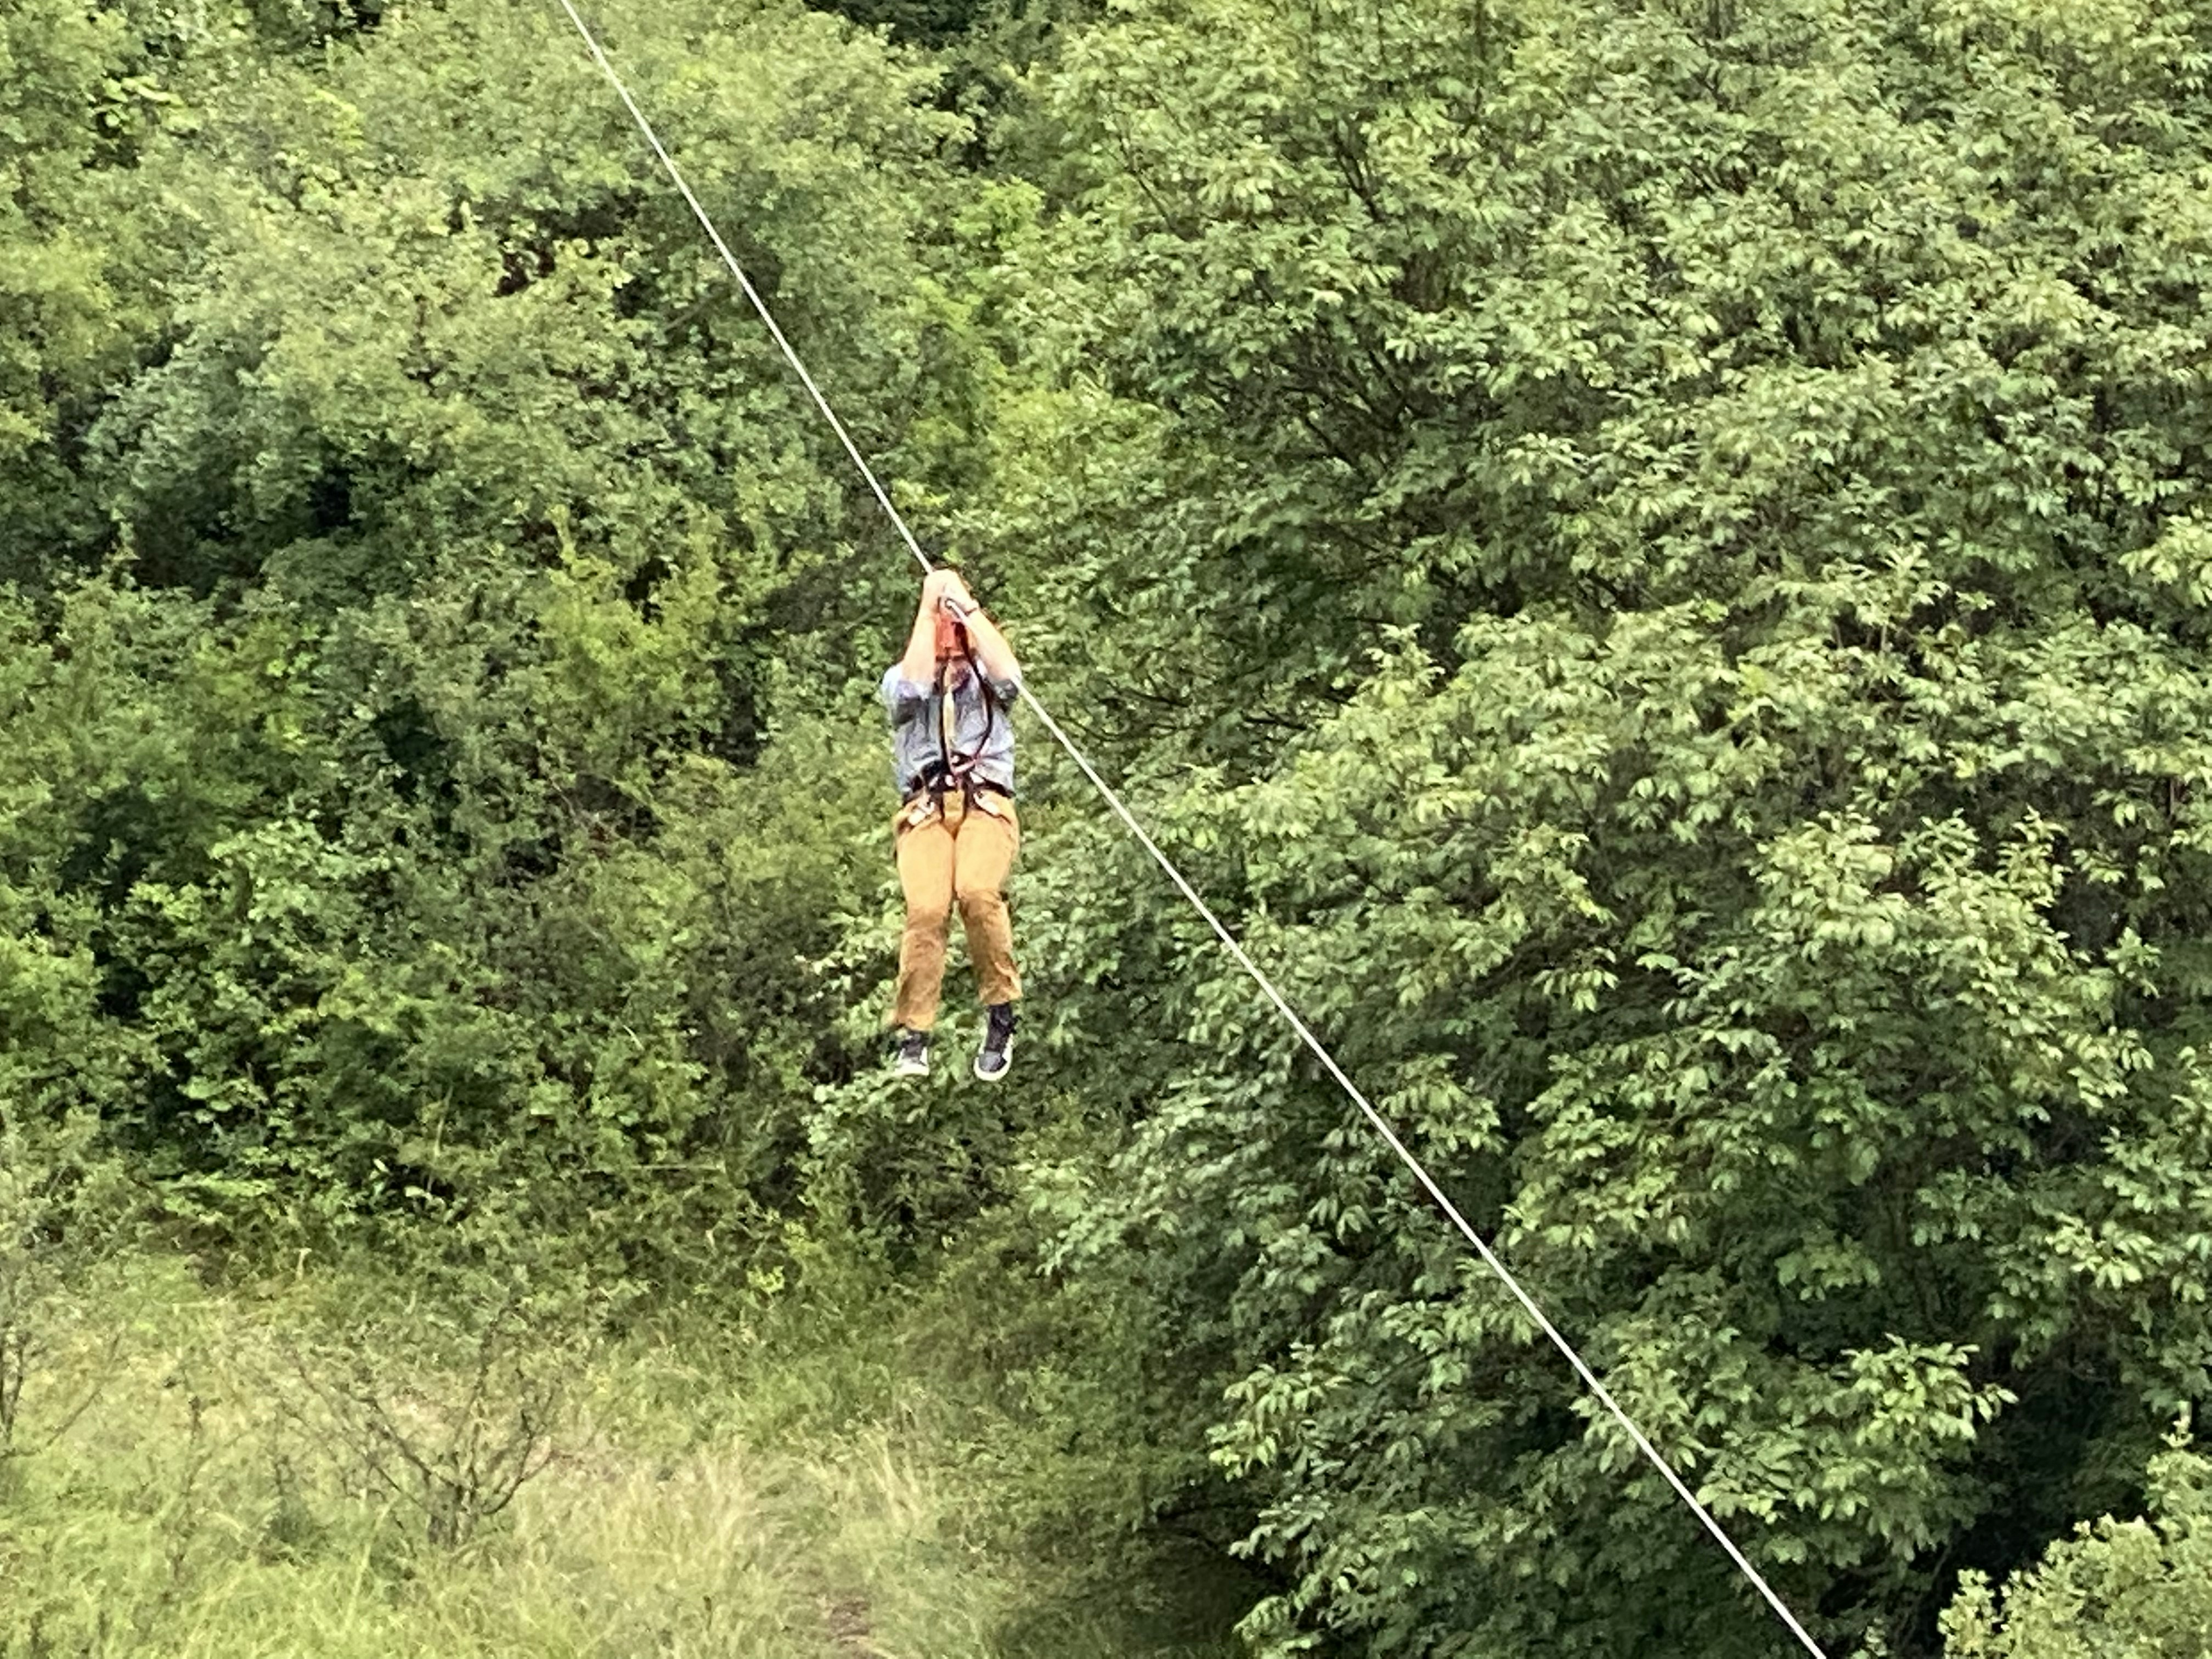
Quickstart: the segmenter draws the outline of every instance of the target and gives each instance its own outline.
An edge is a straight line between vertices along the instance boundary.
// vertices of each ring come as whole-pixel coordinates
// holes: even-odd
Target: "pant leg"
[[[953,894],[961,912],[981,1000],[987,1006],[1019,1000],[1021,989],[1006,890],[1019,844],[1019,826],[1012,802],[1001,796],[980,793],[960,822],[955,846]]]
[[[928,1032],[935,1024],[945,964],[947,932],[954,891],[955,842],[953,831],[941,813],[932,811],[916,821],[912,812],[902,811],[896,831],[897,866],[906,903],[906,921],[901,943],[899,969],[891,1024],[911,1030]]]

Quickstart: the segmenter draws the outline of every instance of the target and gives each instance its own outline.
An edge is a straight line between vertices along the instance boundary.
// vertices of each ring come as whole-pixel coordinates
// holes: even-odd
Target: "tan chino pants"
[[[956,905],[960,912],[983,1005],[1018,1001],[1021,992],[1005,888],[1019,845],[1018,821],[1011,799],[980,790],[970,801],[956,790],[946,793],[940,808],[925,795],[902,810],[896,822],[896,860],[907,909],[892,1024],[914,1031],[930,1031],[935,1024],[945,964],[950,916]]]

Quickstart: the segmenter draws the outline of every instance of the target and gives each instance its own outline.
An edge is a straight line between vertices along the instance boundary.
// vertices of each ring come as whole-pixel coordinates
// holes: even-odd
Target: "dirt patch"
[[[840,1653],[855,1659],[878,1659],[881,1652],[873,1641],[866,1601],[857,1595],[823,1595],[819,1599],[824,1628]]]

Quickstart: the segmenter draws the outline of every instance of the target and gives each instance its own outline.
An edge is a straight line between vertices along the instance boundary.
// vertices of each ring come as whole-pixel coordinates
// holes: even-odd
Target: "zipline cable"
[[[714,223],[571,0],[560,1],[592,56],[751,305],[924,573],[934,567],[866,459]]]
[[[1255,962],[1033,692],[1024,684],[1020,696],[1095,788],[1405,1167],[1643,1455],[1696,1516],[1729,1559],[1814,1659],[1827,1659],[1824,1650],[1711,1513],[1467,1218]],[[595,61],[866,481],[910,552],[926,573],[934,567],[749,278],[571,0],[559,0]]]

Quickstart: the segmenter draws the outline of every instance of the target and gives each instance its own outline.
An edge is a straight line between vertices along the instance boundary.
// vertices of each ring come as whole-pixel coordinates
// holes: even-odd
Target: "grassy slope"
[[[962,1437],[976,1434],[973,1404],[954,1408],[929,1378],[904,1375],[881,1322],[835,1321],[798,1346],[707,1324],[689,1338],[643,1340],[592,1356],[574,1372],[556,1456],[499,1517],[457,1550],[431,1547],[411,1502],[368,1477],[365,1449],[301,1382],[301,1333],[349,1296],[343,1282],[210,1293],[176,1262],[140,1262],[115,1286],[82,1301],[26,1395],[16,1457],[0,1462],[0,1655],[325,1656],[1055,1656],[1055,1659],[1224,1655],[1236,1585],[1166,1586],[1156,1559],[1050,1559],[1004,1521],[1022,1502]],[[387,1352],[371,1356],[397,1414],[433,1441],[462,1415],[455,1387]]]

